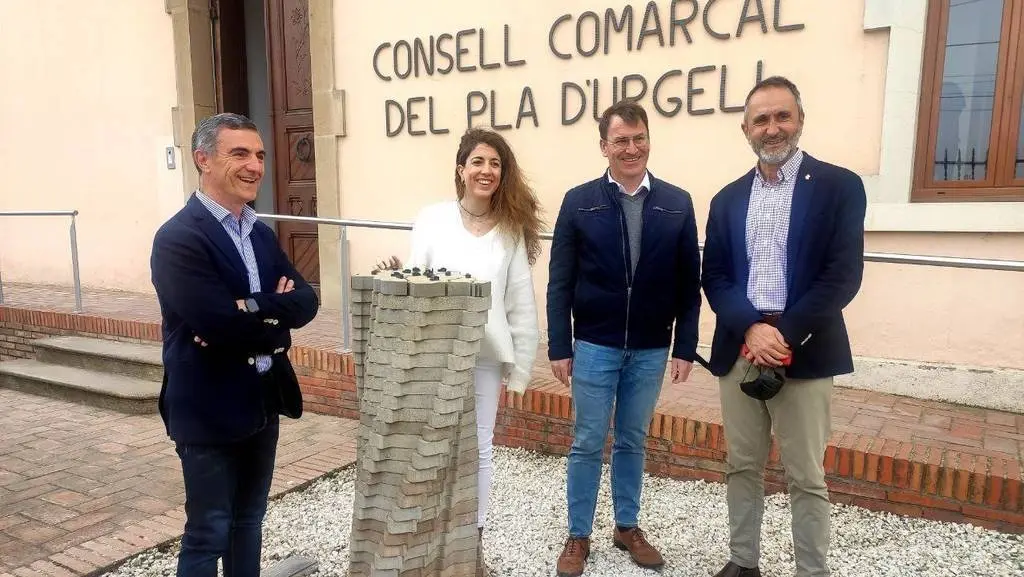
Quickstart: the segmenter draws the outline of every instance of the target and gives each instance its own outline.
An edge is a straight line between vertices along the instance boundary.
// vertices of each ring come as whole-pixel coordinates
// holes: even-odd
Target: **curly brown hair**
[[[507,141],[499,133],[481,128],[471,128],[463,134],[456,156],[455,181],[457,197],[460,201],[465,196],[465,187],[457,168],[465,165],[470,154],[478,144],[486,144],[496,150],[501,162],[501,172],[498,186],[490,200],[490,208],[496,214],[498,230],[515,241],[524,240],[529,264],[534,265],[541,251],[540,236],[544,226],[540,218],[541,208],[535,193],[526,180]]]

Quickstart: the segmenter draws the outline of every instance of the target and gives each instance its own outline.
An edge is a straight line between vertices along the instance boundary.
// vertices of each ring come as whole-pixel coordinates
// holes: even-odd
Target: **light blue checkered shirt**
[[[202,192],[197,190],[195,195],[209,211],[222,225],[232,240],[248,272],[249,288],[252,293],[261,292],[261,286],[257,262],[250,237],[251,232],[257,220],[256,213],[250,206],[244,205],[240,219],[235,219],[231,213]],[[271,357],[266,355],[260,355],[255,357],[257,371],[262,374],[268,371],[272,363]]]
[[[779,182],[771,183],[764,179],[759,168],[755,170],[746,221],[746,249],[749,274],[747,288],[747,298],[760,313],[775,313],[784,311],[787,300],[787,250],[790,214],[797,175],[804,153],[798,149],[778,170]]]

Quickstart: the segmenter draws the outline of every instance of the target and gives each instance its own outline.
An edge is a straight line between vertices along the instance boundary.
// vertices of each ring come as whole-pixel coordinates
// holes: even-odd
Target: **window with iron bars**
[[[1024,37],[1024,0],[929,0],[912,200],[922,202],[949,201],[1024,201]]]

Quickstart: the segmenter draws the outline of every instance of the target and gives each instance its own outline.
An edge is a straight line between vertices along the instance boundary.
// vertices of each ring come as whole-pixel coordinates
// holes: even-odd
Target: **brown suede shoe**
[[[635,563],[642,567],[652,569],[660,569],[664,564],[664,560],[660,553],[647,541],[642,531],[638,528],[631,528],[621,532],[616,528],[614,532],[613,542],[615,547],[628,552]]]
[[[558,577],[579,577],[583,573],[590,551],[590,542],[589,538],[576,538],[570,537],[566,542],[562,552],[557,562],[556,571]]]

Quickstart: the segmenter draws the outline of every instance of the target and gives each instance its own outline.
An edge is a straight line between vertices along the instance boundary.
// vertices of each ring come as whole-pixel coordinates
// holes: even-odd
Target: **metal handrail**
[[[952,268],[961,268],[983,270],[994,270],[1024,272],[1024,261],[993,259],[984,259],[943,256],[915,255],[894,253],[864,252],[864,260],[870,262],[932,266]]]
[[[864,259],[868,262],[873,262],[954,268],[1024,272],[1024,261],[890,253],[864,252]],[[412,230],[412,223],[353,219],[342,219],[258,213],[257,217],[264,220],[294,222],[339,226],[341,230],[341,249],[340,261],[342,277],[346,279],[350,276],[347,231],[348,227],[391,230]],[[77,210],[44,210],[40,211],[0,211],[0,217],[40,217],[65,216],[71,219],[69,230],[75,300],[74,313],[82,312],[82,302],[76,224]],[[349,308],[347,299],[343,299],[344,346],[348,350],[350,343]],[[541,233],[540,238],[551,241],[551,233]],[[3,302],[2,277],[0,277],[0,306]],[[342,286],[343,292],[347,292],[347,286]],[[703,251],[703,243],[699,243],[699,248]]]
[[[340,265],[343,280],[342,294],[343,345],[346,351],[351,349],[350,304],[346,296],[349,288],[347,284],[350,279],[347,228],[360,228],[396,230],[412,230],[412,223],[350,219],[342,219],[258,213],[256,217],[267,220],[339,226],[341,235]],[[864,252],[864,261],[873,262],[986,270],[994,270],[1024,272],[1024,261],[968,258],[960,257],[917,255],[890,253]],[[543,233],[539,236],[545,240],[552,240],[552,233]],[[699,249],[703,251],[703,243],[698,243]]]
[[[893,253],[864,252],[864,261],[873,262],[930,266],[1024,272],[1024,261],[943,256],[920,255]],[[314,224],[324,224],[344,227],[401,230],[412,230],[412,223],[365,220],[324,218],[269,214],[258,214],[257,217],[269,220],[304,222]],[[539,236],[545,240],[552,240],[552,233],[543,233]],[[703,243],[699,243],[699,248],[703,251]]]
[[[75,300],[74,312],[79,313],[83,311],[82,304],[81,288],[78,253],[76,225],[76,216],[80,213],[76,210],[51,210],[49,211],[0,211],[0,217],[39,217],[62,216],[70,217],[71,221],[69,230]],[[0,306],[3,302],[2,278],[0,278]]]
[[[270,220],[307,223],[314,224],[323,224],[347,227],[398,230],[412,230],[412,223],[367,220],[327,218],[321,217],[312,217],[272,214],[257,213],[257,217],[263,219]]]

